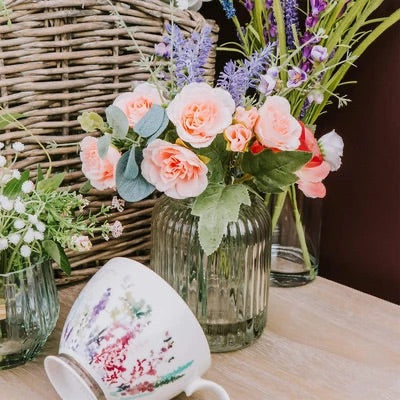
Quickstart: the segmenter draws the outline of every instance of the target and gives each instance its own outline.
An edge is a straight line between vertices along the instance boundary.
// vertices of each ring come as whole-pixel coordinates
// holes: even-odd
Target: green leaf
[[[89,133],[92,132],[99,130],[103,131],[105,128],[105,124],[101,116],[98,114],[94,112],[84,112],[77,119],[81,126],[81,127],[84,131]]]
[[[64,173],[59,173],[54,175],[50,178],[45,180],[40,181],[37,185],[37,190],[40,192],[45,193],[49,193],[54,191],[58,189],[61,185],[65,177],[65,173],[63,172]]]
[[[81,187],[79,191],[82,194],[87,194],[93,187],[90,182],[91,181],[86,181]]]
[[[110,144],[111,144],[111,136],[109,135],[104,135],[99,138],[97,144],[97,150],[99,155],[101,159],[105,159],[107,156]]]
[[[14,178],[9,181],[5,186],[3,191],[3,195],[11,199],[13,199],[17,197],[21,192],[23,183],[27,181],[29,178],[29,171],[25,171],[21,173],[21,177],[18,179]]]
[[[117,165],[116,172],[116,184],[119,195],[125,200],[131,202],[139,201],[145,198],[155,191],[155,187],[146,181],[141,174],[138,167],[136,176],[130,174],[129,172],[134,172],[133,164],[129,165],[131,154],[133,152],[126,152],[121,157]],[[141,162],[143,158],[141,151],[136,151],[133,153],[135,156],[135,160],[137,167]]]
[[[136,133],[145,138],[151,137],[151,141],[155,139],[161,135],[164,131],[168,125],[169,121],[165,108],[157,104],[153,104],[152,106],[142,119],[140,119],[135,125],[134,129]]]
[[[210,174],[209,177],[209,182],[218,183],[222,183],[224,181],[229,163],[229,153],[226,149],[226,142],[222,134],[219,134],[208,147],[199,149],[197,150],[197,154],[208,157],[210,160],[207,166]]]
[[[237,222],[241,204],[251,205],[250,198],[246,186],[242,185],[231,185],[227,186],[220,184],[211,183],[203,193],[197,197],[194,203],[192,211],[192,215],[199,217],[198,227],[200,243],[206,255],[210,255],[219,247],[229,222]]]
[[[286,187],[296,182],[298,178],[294,173],[307,163],[311,158],[311,153],[296,151],[284,151],[275,153],[268,149],[256,155],[250,153],[246,153],[243,158],[242,168],[244,172],[254,176],[257,187],[264,193],[279,193],[285,190]]]
[[[43,180],[44,178],[43,172],[40,164],[38,164],[37,171],[37,179],[36,181],[37,183]]]
[[[129,122],[126,116],[122,110],[114,105],[109,105],[105,111],[108,125],[112,128],[113,132],[113,136],[118,139],[124,139],[128,133],[129,127]]]
[[[16,113],[11,113],[5,112],[4,114],[0,115],[0,130],[7,128],[8,125],[14,122],[14,118],[16,120],[26,117],[22,114]]]
[[[50,258],[57,263],[62,270],[68,275],[72,274],[71,273],[71,267],[68,258],[65,253],[63,248],[57,243],[51,240],[44,240],[42,243],[44,249]]]

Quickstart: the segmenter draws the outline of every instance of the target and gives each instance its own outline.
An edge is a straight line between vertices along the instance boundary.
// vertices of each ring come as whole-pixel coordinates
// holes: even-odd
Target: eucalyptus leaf
[[[298,181],[298,177],[294,173],[307,163],[311,158],[312,154],[307,152],[295,151],[284,151],[275,153],[268,149],[258,154],[246,153],[243,158],[242,168],[244,172],[253,176],[255,183],[260,190],[265,193],[279,193],[283,191],[290,185]]]
[[[243,204],[250,206],[251,202],[246,185],[241,184],[228,186],[221,184],[210,183],[205,191],[197,197],[194,203],[192,211],[192,215],[199,217],[198,227],[199,233],[199,240],[202,248],[207,256],[211,255],[220,245],[224,234],[229,223],[238,221],[240,206]]]
[[[112,128],[113,132],[113,136],[118,139],[124,139],[128,133],[129,127],[129,123],[128,119],[124,113],[120,108],[113,105],[111,105],[106,108],[105,112],[108,125]]]
[[[65,177],[65,172],[56,174],[49,178],[45,180],[40,181],[37,185],[37,190],[40,192],[45,193],[49,193],[58,189],[61,185]]]
[[[136,133],[145,138],[150,138],[151,136],[151,141],[154,140],[162,134],[168,125],[169,121],[165,108],[157,104],[153,104],[152,106],[142,119],[140,119],[135,125],[134,129]]]
[[[110,144],[111,144],[111,136],[109,135],[103,135],[98,139],[97,146],[98,153],[101,159],[105,159],[107,156]]]
[[[5,186],[3,190],[3,195],[11,199],[13,199],[17,197],[22,191],[22,187],[24,182],[26,182],[29,178],[29,171],[23,171],[19,179],[15,178],[11,179]]]
[[[116,170],[116,184],[119,195],[125,200],[129,202],[134,202],[142,200],[155,191],[155,187],[146,181],[139,171],[139,167],[137,167],[138,170],[136,176],[131,176],[128,170],[133,169],[132,165],[128,166],[131,155],[131,152],[125,152],[119,160]],[[134,154],[136,165],[140,164],[143,158],[141,153],[137,149]]]
[[[124,177],[129,179],[133,179],[137,177],[139,172],[139,168],[137,163],[136,160],[136,148],[134,147],[133,146],[129,152],[129,155],[124,173]]]

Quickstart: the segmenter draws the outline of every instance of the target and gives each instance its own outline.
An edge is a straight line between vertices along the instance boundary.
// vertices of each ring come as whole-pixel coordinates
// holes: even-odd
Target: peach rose
[[[233,118],[235,123],[238,123],[243,125],[247,128],[251,130],[253,130],[256,123],[259,117],[256,107],[253,107],[248,110],[247,110],[243,107],[240,106],[236,108],[236,111]]]
[[[167,109],[167,115],[174,125],[180,138],[196,148],[207,147],[214,139],[218,134],[223,132],[232,122],[232,115],[235,109],[235,104],[230,94],[226,90],[219,88],[213,88],[205,83],[191,83],[183,88],[182,90],[169,105]]]
[[[145,148],[143,152],[143,160],[141,166],[143,176],[147,181],[155,186],[157,190],[163,192],[168,196],[177,199],[181,199],[198,196],[205,190],[208,184],[207,174],[208,170],[206,165],[190,150],[182,146],[176,145],[160,139],[156,139]]]
[[[228,127],[224,132],[225,137],[228,141],[230,150],[236,152],[241,152],[245,151],[248,143],[252,136],[252,131],[243,125],[241,124],[236,124]]]
[[[116,184],[115,181],[115,173],[117,164],[121,156],[118,150],[110,145],[106,159],[101,159],[98,153],[97,146],[98,138],[87,136],[82,141],[80,145],[81,149],[80,156],[82,163],[82,172],[88,179],[93,187],[99,190],[104,190],[110,188],[114,188]]]
[[[298,186],[307,197],[316,198],[323,198],[326,194],[326,190],[325,186],[321,181],[326,178],[330,171],[330,166],[328,162],[324,161],[322,154],[317,141],[312,132],[302,124],[302,133],[300,139],[300,145],[297,150],[312,152],[312,159],[295,174],[299,177]]]
[[[285,98],[278,96],[267,97],[267,99],[264,104],[259,110],[259,118],[255,126],[255,132],[260,143],[266,147],[289,151],[296,150],[299,145],[300,141],[299,141],[302,129],[299,123],[290,113],[290,104]]]
[[[123,93],[116,97],[113,104],[122,110],[128,119],[130,127],[133,127],[149,110],[154,103],[160,105],[164,102],[157,89],[154,85],[145,82],[136,87],[133,92]]]

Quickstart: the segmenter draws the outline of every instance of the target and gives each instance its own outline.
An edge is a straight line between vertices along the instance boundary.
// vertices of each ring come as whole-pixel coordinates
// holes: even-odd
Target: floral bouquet
[[[348,104],[349,100],[345,95],[337,93],[337,89],[345,84],[356,83],[342,81],[347,71],[375,39],[400,19],[400,8],[387,18],[371,18],[372,13],[382,4],[383,0],[308,0],[301,3],[304,7],[300,7],[297,0],[246,0],[235,3],[229,0],[220,1],[228,19],[231,19],[237,28],[238,42],[225,44],[221,49],[238,53],[245,57],[245,61],[230,62],[225,67],[220,85],[228,90],[234,98],[237,106],[248,105],[246,93],[255,93],[255,97],[268,104],[276,96],[285,98],[293,116],[302,126],[301,136],[285,136],[285,150],[301,150],[311,152],[313,156],[306,165],[297,172],[298,181],[290,185],[274,198],[273,204],[272,223],[273,230],[277,225],[284,206],[289,201],[295,224],[305,270],[310,272],[312,278],[318,261],[310,254],[306,238],[305,223],[298,208],[299,193],[296,187],[306,196],[312,198],[323,198],[327,193],[322,181],[331,172],[340,168],[343,149],[343,140],[333,131],[316,140],[314,136],[316,129],[316,121],[327,105],[336,100],[339,108]],[[255,71],[251,69],[253,59],[266,51],[271,52],[268,68]],[[255,133],[262,148],[283,148],[276,145],[276,141],[266,140],[258,129]],[[250,20],[242,25],[236,15],[236,6],[247,8]],[[290,218],[285,213],[282,224],[286,223]],[[253,71],[257,73],[257,81],[252,80]],[[260,121],[266,117],[260,115]]]
[[[89,202],[80,194],[60,189],[65,173],[52,174],[51,160],[45,148],[40,144],[49,158],[50,166],[45,174],[39,164],[35,181],[31,180],[29,171],[18,169],[16,163],[25,146],[20,142],[13,142],[7,149],[4,143],[0,143],[0,273],[5,274],[18,271],[49,258],[58,264],[65,273],[70,274],[71,267],[64,250],[69,249],[75,251],[88,251],[91,247],[90,236],[100,231],[105,238],[120,231],[120,226],[110,226],[107,222],[98,227],[96,220],[98,216],[107,216],[108,208],[104,207],[96,216],[84,211]],[[3,110],[0,116],[0,130],[12,124],[17,125],[21,130],[26,128],[17,120],[22,116],[12,115]]]
[[[203,80],[204,67],[211,48],[209,27],[186,38],[176,25],[171,25],[163,42],[156,46],[156,56],[142,61],[144,65],[159,65],[151,70],[151,81],[136,85],[132,92],[120,94],[106,110],[106,122],[97,113],[85,112],[79,118],[82,128],[88,133],[98,130],[102,135],[98,138],[88,135],[81,143],[82,170],[88,180],[85,186],[102,190],[115,188],[123,199],[130,202],[139,201],[157,190],[174,199],[193,198],[192,214],[199,217],[198,227],[201,246],[207,255],[212,254],[219,246],[228,224],[237,220],[241,204],[251,205],[251,195],[284,192],[302,176],[305,186],[310,185],[304,167],[308,162],[322,159],[322,153],[311,131],[294,117],[288,100],[281,96],[245,96],[246,87],[257,87],[260,83],[260,76],[272,61],[274,46],[270,46],[243,62],[245,80],[232,81],[225,70],[215,88]],[[324,173],[330,169],[329,163],[321,161]],[[331,154],[331,147],[327,140],[325,152]]]

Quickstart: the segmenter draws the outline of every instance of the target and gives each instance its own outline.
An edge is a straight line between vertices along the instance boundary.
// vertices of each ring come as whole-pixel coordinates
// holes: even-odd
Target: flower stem
[[[284,192],[277,195],[276,194],[276,199],[273,212],[271,224],[272,226],[272,232],[273,232],[277,224],[283,208],[285,201],[287,193],[287,191]]]
[[[292,206],[293,215],[295,220],[296,227],[298,238],[302,252],[304,263],[306,270],[311,272],[312,276],[314,273],[311,262],[310,256],[307,245],[305,236],[305,232],[304,228],[302,224],[301,217],[300,213],[298,209],[296,191],[295,185],[291,185],[289,190]]]

